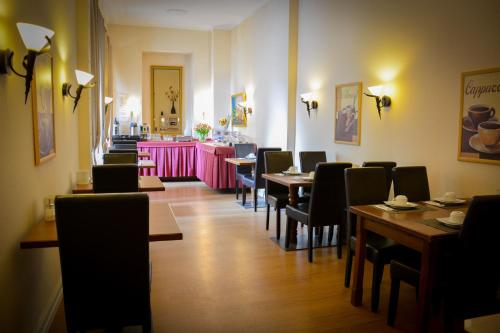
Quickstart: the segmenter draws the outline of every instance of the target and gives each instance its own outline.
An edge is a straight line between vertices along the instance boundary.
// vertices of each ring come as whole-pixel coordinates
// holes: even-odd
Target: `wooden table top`
[[[446,217],[450,215],[451,210],[440,208],[434,206],[418,203],[424,206],[426,210],[414,211],[410,210],[402,212],[388,212],[375,207],[372,205],[351,206],[350,211],[355,214],[359,215],[371,220],[388,226],[416,237],[429,241],[437,238],[455,236],[461,231],[459,229],[451,231],[446,231],[439,229],[418,222],[420,221]],[[466,213],[468,208],[467,206],[462,206],[455,209]]]
[[[227,158],[224,160],[228,163],[233,164],[239,166],[252,166],[256,164],[256,159],[237,158]]]
[[[159,177],[155,176],[139,176],[139,192],[165,191],[165,188]],[[76,184],[71,193],[76,194],[93,193],[93,184]]]
[[[141,158],[150,158],[151,154],[149,152],[145,151],[138,151],[138,157]]]
[[[154,161],[152,160],[139,160],[138,163],[138,167],[141,168],[156,168],[156,165]]]
[[[164,241],[181,240],[183,239],[183,235],[177,224],[171,208],[167,203],[159,201],[150,201],[149,206],[149,242]],[[58,242],[56,225],[55,221],[43,221],[33,226],[26,236],[21,240],[20,245],[21,249],[45,248],[52,247],[58,247]]]
[[[273,173],[271,174],[262,174],[263,178],[291,188],[292,187],[311,187],[313,182],[310,180],[302,179],[309,175],[305,173],[298,175],[290,176],[292,175],[286,175],[282,173]]]

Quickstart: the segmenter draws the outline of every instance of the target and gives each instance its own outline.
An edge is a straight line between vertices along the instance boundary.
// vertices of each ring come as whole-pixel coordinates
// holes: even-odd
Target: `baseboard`
[[[50,306],[43,317],[40,323],[39,328],[36,332],[44,333],[48,333],[56,313],[62,300],[63,295],[62,288],[62,284],[60,281]]]

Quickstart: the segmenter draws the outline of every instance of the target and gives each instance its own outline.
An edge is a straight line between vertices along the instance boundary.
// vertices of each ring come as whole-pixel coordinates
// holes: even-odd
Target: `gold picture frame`
[[[361,145],[361,132],[362,90],[362,82],[352,82],[354,83],[340,84],[335,86],[334,137],[334,142],[342,144],[357,145]]]
[[[500,165],[500,122],[498,122],[500,109],[500,67],[469,71],[461,73],[461,97],[459,115],[457,158],[460,161]]]
[[[34,152],[35,166],[55,157],[56,153],[55,128],[54,100],[53,79],[53,61],[51,53],[39,55],[35,64],[32,86],[32,108]]]
[[[150,67],[151,85],[151,129],[152,133],[157,133],[169,135],[177,135],[183,133],[183,66],[162,66],[154,65]],[[161,87],[159,84],[155,85],[155,74],[157,78],[162,74],[172,75],[173,81],[167,84],[167,79]],[[168,99],[167,94],[169,91],[170,85],[178,95],[178,99],[174,102]],[[177,118],[175,125],[174,124],[169,118]],[[165,120],[162,123],[161,119]]]
[[[232,126],[235,127],[247,127],[247,116],[242,107],[238,105],[238,104],[242,102],[246,102],[246,95],[245,91],[240,93],[232,94],[231,99],[231,116]]]

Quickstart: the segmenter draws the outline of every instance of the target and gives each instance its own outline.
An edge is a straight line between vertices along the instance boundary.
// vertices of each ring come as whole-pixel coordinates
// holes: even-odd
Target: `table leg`
[[[421,270],[419,284],[419,295],[417,309],[417,327],[420,332],[425,332],[429,331],[432,295],[432,291],[434,287],[436,268],[437,258],[438,254],[437,247],[434,243],[428,243],[424,245],[421,255]]]
[[[366,232],[364,224],[365,224],[365,218],[357,215],[356,245],[355,249],[354,264],[353,281],[353,285],[351,293],[351,304],[354,306],[359,306],[362,304],[363,288],[364,267],[366,252]],[[349,239],[348,242],[349,245]]]
[[[291,220],[289,231],[290,242],[293,243],[297,243],[297,221],[293,220]],[[289,187],[289,202],[291,206],[296,206],[298,203],[298,188],[293,187]],[[279,211],[276,212],[279,214]]]

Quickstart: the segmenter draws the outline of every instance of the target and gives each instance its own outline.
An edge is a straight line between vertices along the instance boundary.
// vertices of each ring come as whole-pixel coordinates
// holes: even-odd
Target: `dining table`
[[[150,192],[165,191],[165,187],[161,181],[158,176],[139,176],[139,192]],[[92,182],[87,184],[76,184],[73,188],[71,193],[75,194],[93,193],[93,186]]]
[[[311,188],[313,183],[312,179],[309,178],[307,173],[300,173],[291,175],[286,173],[265,173],[261,176],[268,181],[274,182],[287,187],[289,192],[288,198],[290,206],[296,206],[298,203],[299,197],[299,188]],[[289,235],[291,243],[297,243],[297,221],[292,221]]]
[[[468,208],[467,204],[455,207],[438,207],[419,201],[417,208],[410,210],[391,210],[383,205],[369,205],[351,206],[349,211],[357,216],[356,241],[353,274],[353,286],[351,292],[351,305],[356,306],[362,305],[363,291],[364,263],[365,265],[367,232],[372,232],[391,239],[420,253],[421,257],[421,266],[418,295],[417,314],[417,329],[421,332],[428,332],[431,321],[430,309],[431,305],[431,295],[434,287],[439,254],[451,242],[457,239],[460,230],[442,225],[435,219],[448,217],[453,209],[466,213]]]
[[[153,160],[143,159],[142,160],[138,160],[138,168],[141,169],[151,169],[156,168],[156,164]]]
[[[178,225],[175,217],[169,204],[165,203],[164,201],[150,200],[149,205],[149,241],[152,242],[164,241],[183,240],[183,234]],[[58,247],[58,241],[56,223],[54,219],[50,221],[41,221],[32,227],[20,242],[20,249],[49,248]]]
[[[149,152],[145,151],[138,151],[138,157],[141,158],[150,158],[151,156],[151,154]]]

